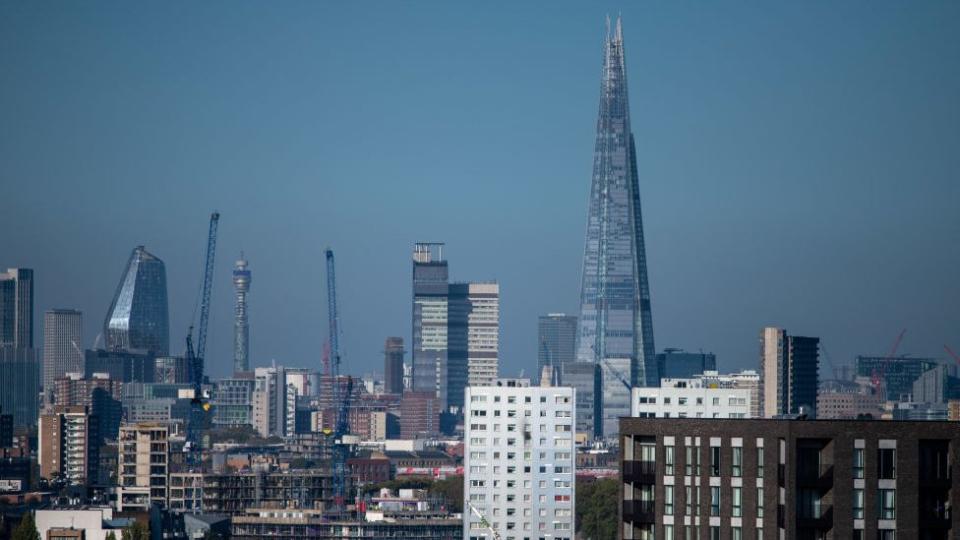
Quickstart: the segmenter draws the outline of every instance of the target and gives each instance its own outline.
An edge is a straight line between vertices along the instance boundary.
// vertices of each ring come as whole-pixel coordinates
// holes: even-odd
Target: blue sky
[[[599,83],[604,16],[622,13],[648,254],[656,346],[716,351],[722,370],[756,366],[759,328],[778,324],[797,334],[821,336],[832,364],[848,363],[858,353],[885,354],[902,328],[908,329],[901,351],[943,357],[944,342],[960,349],[960,249],[960,4],[953,2],[732,2],[530,3],[4,2],[0,7],[0,265],[33,267],[37,275],[36,308],[71,307],[84,310],[87,346],[94,342],[129,251],[141,243],[168,264],[172,350],[179,351],[197,296],[209,212],[222,213],[208,359],[211,375],[225,375],[231,366],[232,298],[230,271],[241,248],[251,263],[251,345],[254,364],[317,365],[326,331],[323,250],[331,245],[337,254],[345,358],[352,373],[382,369],[383,339],[410,334],[410,250],[416,240],[445,241],[454,280],[499,279],[502,298],[502,373],[535,367],[537,314],[576,310]]]

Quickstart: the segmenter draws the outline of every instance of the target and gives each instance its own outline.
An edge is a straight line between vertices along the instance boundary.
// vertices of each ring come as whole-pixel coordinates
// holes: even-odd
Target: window
[[[674,540],[674,529],[673,525],[664,525],[664,540]]]
[[[853,519],[864,519],[864,489],[853,489]]]
[[[889,520],[896,519],[895,500],[896,490],[886,489],[880,489],[878,499],[879,507],[879,519]]]
[[[720,447],[711,446],[711,471],[710,476],[720,476],[720,470],[721,466],[720,461]]]
[[[701,475],[701,455],[700,448],[698,445],[695,450],[695,475],[697,476]]]
[[[742,487],[732,487],[732,517],[742,517]]]
[[[664,515],[673,515],[674,505],[674,486],[668,485],[664,487]]]
[[[878,537],[877,535],[878,540],[895,540],[895,530],[889,529],[882,529],[878,531]]]
[[[742,531],[741,527],[737,526],[735,526],[731,528],[731,540],[742,540]]]
[[[740,477],[742,474],[742,447],[732,447],[732,477]]]
[[[721,539],[720,534],[720,527],[716,526],[712,526],[709,528],[710,534],[710,540],[719,540]]]
[[[665,458],[664,475],[674,475],[674,446],[665,446]]]
[[[645,440],[640,442],[640,461],[649,462],[655,462],[655,442],[653,441]]]
[[[758,518],[762,518],[764,514],[764,487],[758,487],[756,491],[757,493],[757,501],[756,514]]]
[[[685,476],[692,476],[693,456],[693,448],[688,445],[685,449]]]
[[[764,447],[757,447],[757,478],[764,478]]]
[[[693,496],[692,487],[687,486],[685,489],[685,514],[689,516],[689,515],[693,515]]]
[[[763,528],[761,527],[757,527],[756,530],[756,540],[763,540]]]
[[[896,449],[892,448],[880,448],[878,451],[878,479],[896,479]]]
[[[864,478],[864,448],[855,448],[853,456],[853,478],[858,479]]]
[[[813,489],[802,489],[799,494],[800,516],[801,518],[810,519],[817,519],[821,517],[821,500],[819,492]]]
[[[711,486],[710,490],[711,492],[711,497],[710,516],[720,516],[720,486]]]

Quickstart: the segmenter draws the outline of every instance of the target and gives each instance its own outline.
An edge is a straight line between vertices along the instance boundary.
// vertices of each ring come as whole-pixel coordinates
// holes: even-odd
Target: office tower
[[[150,383],[155,381],[157,366],[156,358],[150,352],[143,352],[116,350],[115,351],[98,349],[85,351],[84,367],[83,372],[85,378],[91,378],[98,373],[107,373],[111,379],[120,381],[124,383],[133,382]]]
[[[689,378],[663,378],[659,387],[640,387],[632,389],[632,408],[630,416],[642,418],[752,418],[759,384],[759,374],[753,370],[729,375],[712,371]]]
[[[213,403],[214,418],[213,423],[219,426],[230,426],[253,425],[253,402],[254,390],[256,382],[252,374],[244,372],[231,379],[223,379],[216,382],[214,386]]]
[[[406,392],[401,396],[400,411],[400,438],[405,439],[431,438],[437,436],[440,430],[439,419],[442,410],[439,400],[434,392]]]
[[[404,388],[403,381],[404,356],[403,337],[388,337],[386,339],[384,352],[385,356],[384,361],[384,371],[385,375],[384,382],[384,392],[388,394],[401,394]]]
[[[813,417],[816,411],[818,383],[818,359],[819,338],[811,337],[789,336],[784,328],[766,327],[761,332],[761,395],[763,416],[769,418],[779,415],[800,414],[802,409]]]
[[[153,382],[169,384],[184,384],[193,382],[194,374],[188,358],[182,357],[165,356],[163,357],[157,357],[154,361],[154,373]]]
[[[495,282],[472,282],[468,283],[453,283],[449,285],[448,308],[448,406],[462,409],[465,386],[493,385],[498,376],[499,336],[499,285]]]
[[[84,378],[82,373],[68,373],[63,377],[56,379],[52,385],[52,393],[55,405],[63,407],[81,407],[88,411],[99,419],[100,435],[106,439],[115,440],[122,417],[122,383],[118,380],[111,379],[107,373],[94,373],[91,378]]]
[[[118,442],[118,466],[116,494],[116,510],[121,511],[140,510],[149,511],[152,504],[166,505],[169,480],[168,469],[170,460],[169,433],[168,425],[161,423],[144,422],[146,423],[127,423],[120,427]]]
[[[33,270],[20,268],[11,268],[5,273],[0,273],[0,346],[8,346],[16,348],[34,348],[33,323],[33,305],[34,301]]]
[[[169,331],[166,277],[164,264],[160,259],[146,251],[143,246],[137,246],[132,252],[109,309],[104,325],[105,342],[107,350],[126,350],[149,351],[158,356],[167,356],[169,352]]]
[[[44,392],[49,392],[55,380],[62,377],[67,373],[73,373],[82,372],[84,368],[84,356],[82,346],[82,315],[80,311],[69,309],[56,309],[46,311],[44,315],[43,385]]]
[[[443,243],[416,243],[413,254],[413,294],[412,339],[413,392],[434,392],[443,404],[447,404],[447,392],[446,381],[447,377],[448,327],[448,264],[443,258]]]
[[[13,418],[12,414],[3,414],[3,410],[0,410],[0,449],[4,449],[12,447],[13,443],[13,435],[14,431]]]
[[[496,530],[500,538],[509,538],[517,535],[569,539],[574,538],[575,466],[574,430],[576,405],[576,391],[568,387],[531,387],[527,379],[500,379],[492,386],[468,387],[466,393],[466,413],[464,423],[464,501],[469,501],[477,512],[464,513],[463,539],[492,538],[490,528]]]
[[[82,485],[98,482],[99,450],[102,438],[99,432],[99,424],[97,416],[90,414],[87,408],[80,406],[66,407],[57,405],[51,413],[41,415],[39,421],[39,452],[38,457],[41,477],[49,480],[60,476],[70,485]]]
[[[716,356],[712,353],[691,353],[675,348],[669,348],[656,355],[656,360],[660,379],[671,378],[671,379],[690,378],[708,371],[716,371]]]
[[[0,381],[4,385],[0,394],[0,410],[13,415],[15,426],[36,426],[39,398],[40,368],[34,349],[30,348],[19,348],[11,346],[0,346]]]
[[[552,366],[554,374],[560,374],[564,365],[575,360],[577,317],[560,313],[552,313],[538,318],[538,374],[542,373],[545,366]]]
[[[601,437],[602,431],[602,376],[599,364],[591,362],[571,362],[564,365],[560,378],[561,384],[576,389],[576,433],[590,440]]]
[[[620,526],[617,538],[777,539],[811,539],[892,540],[896,538],[936,539],[955,538],[960,519],[952,509],[960,481],[952,465],[960,439],[955,423],[858,420],[736,419],[722,420],[624,418],[621,425]]]
[[[899,401],[912,392],[912,385],[922,374],[934,368],[939,364],[932,358],[924,358],[900,356],[890,357],[883,357],[858,355],[855,360],[856,376],[877,381],[883,393],[883,398],[890,401]]]
[[[252,279],[251,271],[247,268],[247,263],[241,252],[241,258],[237,261],[233,274],[233,280],[236,297],[234,331],[234,373],[249,372],[249,329],[247,305],[247,297]]]
[[[600,101],[582,271],[581,300],[577,337],[577,361],[602,364],[604,436],[610,437],[616,434],[616,416],[629,409],[630,391],[619,382],[624,375],[631,386],[657,386],[659,378],[656,369],[651,310],[634,139],[631,131],[621,22],[618,18],[612,34],[609,25],[605,41]]]
[[[952,365],[940,364],[925,372],[915,380],[912,386],[912,402],[919,403],[934,404],[947,402],[954,399],[960,399],[960,378],[956,377],[957,369]]]

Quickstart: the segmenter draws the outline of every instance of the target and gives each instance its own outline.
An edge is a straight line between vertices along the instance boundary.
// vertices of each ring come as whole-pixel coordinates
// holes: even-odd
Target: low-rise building
[[[729,375],[721,375],[716,372],[707,372],[694,378],[676,379],[661,379],[661,387],[640,387],[632,389],[632,399],[631,416],[642,418],[750,418],[755,411],[759,409],[757,394],[759,375],[752,371]]]

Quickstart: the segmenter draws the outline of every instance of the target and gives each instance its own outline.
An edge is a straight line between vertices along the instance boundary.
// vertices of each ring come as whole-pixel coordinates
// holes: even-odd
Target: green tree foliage
[[[584,540],[607,540],[616,538],[617,531],[619,498],[618,481],[614,479],[600,479],[595,481],[591,480],[577,480],[576,493],[576,529]]]
[[[12,540],[41,540],[38,532],[36,529],[35,521],[32,512],[28,512],[23,515],[17,528],[13,530]]]
[[[463,476],[451,476],[445,479],[435,481],[428,489],[431,495],[441,495],[447,502],[451,511],[460,513],[463,509]]]
[[[110,531],[106,536],[106,540],[117,540],[114,532],[112,531]]]
[[[150,534],[148,526],[138,521],[137,521],[122,530],[122,540],[150,540]]]

